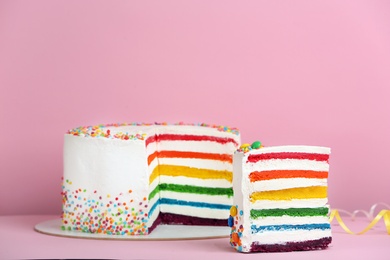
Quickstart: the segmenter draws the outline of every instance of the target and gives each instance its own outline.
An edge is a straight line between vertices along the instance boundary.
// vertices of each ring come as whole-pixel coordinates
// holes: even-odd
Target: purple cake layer
[[[311,240],[300,242],[288,242],[285,244],[262,244],[252,243],[250,252],[281,252],[302,251],[315,250],[326,249],[330,243],[331,243],[332,239],[331,237],[325,237],[327,238],[323,238],[316,240]]]
[[[191,225],[212,226],[227,226],[227,222],[228,223],[227,219],[215,219],[203,218],[187,216],[175,214],[166,213],[162,213],[160,212],[159,216],[153,224],[149,229],[149,233],[153,231],[158,225],[163,224],[170,224]]]
[[[161,218],[162,220],[162,224],[173,224],[190,225],[194,225],[215,226],[227,226],[228,222],[227,219],[215,219],[203,218],[188,216],[181,215],[168,213],[160,213]]]
[[[150,234],[156,227],[162,223],[162,218],[160,217],[161,213],[154,222],[150,228],[149,226],[148,233]]]

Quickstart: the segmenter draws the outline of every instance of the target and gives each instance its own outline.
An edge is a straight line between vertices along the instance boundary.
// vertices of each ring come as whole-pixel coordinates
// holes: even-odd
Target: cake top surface
[[[202,132],[209,128],[212,131],[218,131],[222,133],[227,133],[233,134],[239,136],[239,129],[220,125],[214,125],[203,123],[199,123],[189,124],[180,122],[172,124],[168,123],[142,123],[134,122],[132,123],[125,123],[103,124],[92,126],[83,126],[71,129],[66,132],[66,134],[71,135],[85,137],[96,137],[113,139],[132,140],[144,140],[151,133],[157,129],[166,128],[180,132],[182,130],[190,129],[195,132]]]
[[[330,154],[330,148],[326,147],[319,146],[303,145],[292,145],[274,146],[264,147],[260,141],[256,141],[251,144],[242,144],[237,150],[238,153],[251,154],[275,153],[287,152],[292,153],[311,153],[326,154]]]

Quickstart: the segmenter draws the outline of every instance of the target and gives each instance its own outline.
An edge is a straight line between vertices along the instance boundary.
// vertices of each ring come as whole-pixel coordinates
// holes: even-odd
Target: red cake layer
[[[283,252],[302,251],[315,250],[326,249],[330,243],[331,243],[332,239],[331,237],[325,237],[327,238],[323,238],[316,240],[312,240],[300,242],[288,242],[285,244],[276,244],[266,245],[262,244],[252,243],[250,252]]]
[[[146,139],[146,146],[147,146],[151,143],[157,141],[164,141],[168,140],[169,141],[210,141],[217,142],[223,144],[229,143],[230,142],[236,144],[234,145],[238,145],[238,143],[232,138],[217,137],[213,136],[209,136],[201,135],[203,136],[193,135],[187,135],[167,134],[160,134],[162,135],[158,135],[150,136],[150,137]]]
[[[278,153],[271,153],[257,154],[249,155],[248,158],[247,162],[255,163],[261,160],[280,159],[303,159],[319,161],[323,161],[328,162],[329,156],[328,154],[324,154],[306,153],[283,152],[282,152]]]

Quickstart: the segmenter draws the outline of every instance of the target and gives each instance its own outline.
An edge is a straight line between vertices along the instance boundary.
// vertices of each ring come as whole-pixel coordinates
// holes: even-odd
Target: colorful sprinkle
[[[237,206],[232,206],[236,209],[234,210],[236,214],[235,217],[231,216],[230,215],[229,221],[228,223],[231,228],[230,237],[230,243],[236,250],[241,251],[242,251],[242,242],[241,240],[244,229],[243,225],[241,223],[238,227],[238,222],[242,223],[243,214],[243,210],[239,210],[238,206],[236,205]],[[239,211],[239,214],[236,213]]]
[[[83,126],[72,129],[67,131],[67,134],[78,136],[99,138],[100,137],[116,139],[127,140],[145,140],[147,136],[145,133],[131,134],[124,132],[120,132],[112,133],[110,129],[105,129],[109,127],[136,126],[141,126],[164,125],[164,126],[171,125],[184,125],[205,127],[214,128],[219,131],[232,133],[238,135],[239,135],[239,131],[237,128],[233,128],[225,126],[213,125],[203,123],[197,124],[185,124],[181,122],[173,124],[165,123],[123,123],[107,124],[103,125],[103,124],[95,126]]]
[[[108,194],[99,194],[99,191],[93,190],[92,191],[77,189],[74,190],[69,188],[71,186],[63,186],[63,191],[61,192],[62,198],[63,209],[61,230],[78,231],[92,233],[99,233],[113,235],[141,235],[148,234],[148,229],[145,219],[147,215],[143,210],[138,208],[136,199],[129,199],[130,193],[114,195],[115,200],[111,200],[104,204],[100,203],[103,197],[112,197]],[[143,206],[147,206],[147,201],[143,201],[144,198],[138,198],[142,201]],[[129,217],[129,207],[132,207],[131,220]],[[70,181],[66,181],[68,185]]]
[[[229,227],[233,227],[234,223],[234,218],[231,216],[229,216],[228,221],[228,225]]]
[[[236,206],[232,206],[230,209],[230,214],[233,218],[234,217],[237,215],[237,207]]]
[[[240,239],[238,233],[232,233],[232,238],[233,242],[238,243]]]
[[[240,148],[237,149],[238,152],[242,152],[246,153],[252,150],[260,149],[264,147],[263,146],[261,142],[260,141],[256,141],[251,144],[246,143],[241,145]]]
[[[261,142],[260,141],[256,141],[252,143],[251,148],[254,149],[259,149],[261,146]]]

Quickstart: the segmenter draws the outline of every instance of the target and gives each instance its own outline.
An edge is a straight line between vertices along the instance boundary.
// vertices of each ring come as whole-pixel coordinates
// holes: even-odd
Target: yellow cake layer
[[[159,175],[174,176],[180,176],[196,178],[203,179],[225,179],[232,183],[233,173],[229,171],[214,170],[193,168],[184,166],[162,165],[158,165],[160,166],[155,167],[152,173],[149,178],[150,185]]]
[[[327,198],[327,186],[313,186],[311,187],[292,188],[288,189],[257,192],[251,193],[250,198],[251,202],[262,200],[282,200],[305,199],[312,199]]]

